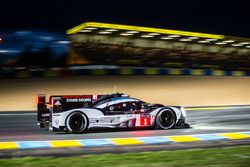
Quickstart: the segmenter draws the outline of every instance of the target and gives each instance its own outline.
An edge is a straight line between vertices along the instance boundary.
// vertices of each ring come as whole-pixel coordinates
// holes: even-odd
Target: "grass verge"
[[[88,155],[73,157],[56,158],[50,157],[44,158],[30,157],[18,158],[4,159],[0,159],[0,166],[3,167],[63,167],[86,167],[84,166],[93,167],[181,167],[185,166],[190,167],[205,167],[209,166],[218,167],[249,167],[250,163],[250,146],[239,146],[235,147],[227,147],[219,148],[199,149],[181,150],[169,151],[149,152],[137,153],[113,154],[92,155]]]

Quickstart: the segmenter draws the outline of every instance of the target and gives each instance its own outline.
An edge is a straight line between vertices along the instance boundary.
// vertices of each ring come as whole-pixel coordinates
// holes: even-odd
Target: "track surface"
[[[47,140],[59,140],[80,139],[107,138],[132,137],[155,136],[176,135],[195,134],[212,133],[231,132],[250,131],[250,108],[235,108],[233,109],[222,109],[189,111],[187,111],[188,118],[187,121],[193,128],[181,129],[162,130],[142,129],[110,129],[92,130],[84,134],[55,134],[51,132],[47,131],[43,129],[39,129],[36,123],[36,113],[28,112],[22,112],[14,113],[10,112],[0,113],[0,141],[14,141]]]

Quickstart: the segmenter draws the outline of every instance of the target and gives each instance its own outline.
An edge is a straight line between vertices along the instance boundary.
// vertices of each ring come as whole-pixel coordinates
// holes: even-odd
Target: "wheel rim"
[[[76,114],[72,115],[69,119],[69,127],[72,132],[80,132],[84,130],[86,126],[86,122],[87,124],[85,117],[81,114]]]
[[[162,128],[166,129],[164,128],[170,128],[174,125],[175,121],[173,113],[170,111],[162,111],[164,112],[160,113],[159,118],[159,124]]]

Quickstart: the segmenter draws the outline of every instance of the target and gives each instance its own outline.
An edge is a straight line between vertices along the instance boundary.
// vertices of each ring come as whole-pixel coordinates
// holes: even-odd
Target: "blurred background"
[[[33,3],[13,1],[15,5],[9,1],[4,2],[4,7],[0,12],[0,64],[2,73],[9,73],[14,70],[27,69],[34,69],[56,67],[64,67],[78,65],[104,65],[150,67],[183,68],[217,69],[234,70],[245,70],[249,69],[249,56],[250,44],[247,38],[250,36],[248,31],[250,27],[248,19],[249,11],[243,1],[235,3],[234,1],[222,1],[213,3],[210,1],[190,1],[186,2],[178,1],[164,1],[160,0],[155,2],[127,1],[119,5],[114,1],[98,1],[84,2],[75,0],[71,2],[67,1],[55,1],[51,2],[46,0]],[[179,36],[175,34],[147,33],[141,33],[133,32],[127,35],[127,31],[112,32],[112,30],[107,33],[100,33],[99,30],[83,29],[74,36],[70,35],[66,35],[66,30],[88,21],[102,22],[166,29],[173,29],[214,34],[221,34],[226,35],[227,39],[218,41],[215,39],[200,38],[196,36]],[[1,77],[6,77],[11,76],[11,74],[7,74]],[[104,31],[110,28],[103,28]],[[230,36],[239,36],[237,38]]]

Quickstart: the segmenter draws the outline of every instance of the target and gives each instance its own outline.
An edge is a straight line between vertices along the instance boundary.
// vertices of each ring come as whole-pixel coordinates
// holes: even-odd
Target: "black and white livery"
[[[133,98],[128,95],[120,93],[114,93],[116,94],[98,95],[70,95],[50,96],[49,102],[46,102],[46,96],[43,94],[38,95],[37,104],[38,110],[37,117],[39,128],[47,128],[51,131],[56,132],[83,133],[89,129],[94,128],[118,128],[129,127],[133,128],[138,127],[154,127],[158,129],[167,129],[188,126],[185,122],[186,114],[185,110],[181,107],[177,106],[166,106],[159,104],[150,104],[135,98]]]

